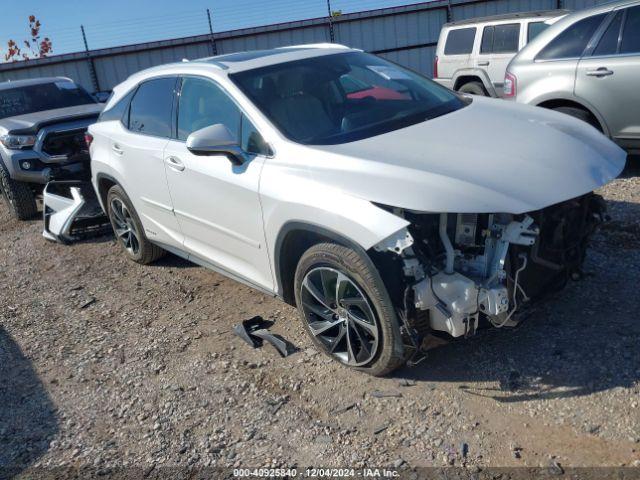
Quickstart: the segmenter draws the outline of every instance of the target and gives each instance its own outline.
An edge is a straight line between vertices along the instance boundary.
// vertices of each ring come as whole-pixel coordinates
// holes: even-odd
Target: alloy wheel
[[[312,268],[305,276],[301,286],[302,309],[310,332],[329,353],[343,363],[352,366],[362,366],[373,360],[379,347],[380,337],[378,321],[369,300],[355,282],[342,272],[329,267]]]
[[[131,213],[125,204],[118,198],[113,198],[110,204],[115,233],[117,237],[122,243],[125,248],[130,254],[134,256],[138,255],[140,248],[139,234],[132,217]]]

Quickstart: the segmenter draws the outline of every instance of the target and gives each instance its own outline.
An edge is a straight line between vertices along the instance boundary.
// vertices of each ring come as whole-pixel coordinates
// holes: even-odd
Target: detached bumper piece
[[[241,324],[234,326],[234,333],[237,335],[253,348],[258,348],[262,346],[264,340],[272,345],[282,357],[286,357],[297,351],[296,347],[279,335],[271,333],[268,329],[272,326],[274,322],[266,320],[259,316],[256,316],[244,321]]]
[[[76,181],[51,181],[45,187],[43,195],[44,225],[43,235],[46,239],[66,244],[87,238],[99,236],[108,233],[111,228],[108,218],[103,212],[90,182]]]

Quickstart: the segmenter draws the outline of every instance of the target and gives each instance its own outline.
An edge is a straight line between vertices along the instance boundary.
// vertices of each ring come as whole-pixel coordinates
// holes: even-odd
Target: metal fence
[[[432,76],[435,48],[442,25],[447,22],[497,14],[564,8],[574,10],[602,3],[606,0],[435,0],[429,2],[351,13],[333,17],[325,17],[243,29],[95,50],[11,63],[0,64],[0,81],[49,76],[67,76],[81,84],[90,91],[108,91],[136,71],[160,64],[177,61],[184,58],[193,59],[219,54],[289,45],[332,41],[378,54],[427,75]]]

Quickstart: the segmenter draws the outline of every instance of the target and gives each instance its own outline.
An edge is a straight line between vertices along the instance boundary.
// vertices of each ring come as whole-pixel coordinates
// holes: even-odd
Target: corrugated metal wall
[[[376,53],[431,77],[436,45],[441,27],[446,22],[449,14],[451,21],[505,13],[553,9],[559,6],[573,10],[604,2],[604,0],[467,0],[436,0],[432,2],[347,14],[333,19],[335,42]],[[0,81],[47,76],[66,76],[72,78],[90,90],[109,90],[133,73],[142,69],[187,58],[192,59],[210,56],[213,50],[210,35],[191,37],[55,56],[48,58],[0,65]],[[213,36],[219,54],[297,44],[326,42],[330,40],[328,18],[314,19],[218,33]]]

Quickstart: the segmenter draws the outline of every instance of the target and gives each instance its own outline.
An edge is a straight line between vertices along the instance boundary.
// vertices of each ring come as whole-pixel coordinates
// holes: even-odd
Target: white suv
[[[588,125],[556,112],[489,99],[464,97],[410,71],[375,56],[336,45],[314,45],[234,54],[163,66],[140,72],[117,87],[98,123],[88,129],[94,186],[126,255],[140,263],[151,263],[166,250],[221,272],[297,306],[306,329],[318,348],[342,363],[375,374],[385,374],[421,350],[423,336],[433,332],[466,337],[484,325],[513,325],[520,305],[549,288],[556,288],[580,268],[589,236],[602,207],[591,191],[618,175],[625,163],[625,152]]]
[[[517,13],[470,19],[445,24],[441,30],[437,46],[434,67],[434,80],[451,89],[470,94],[497,97],[502,96],[503,82],[507,66],[516,53],[554,22],[569,12],[563,10]]]

